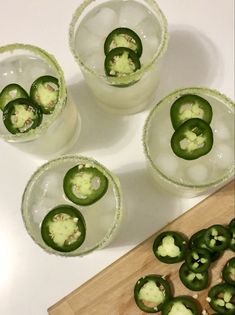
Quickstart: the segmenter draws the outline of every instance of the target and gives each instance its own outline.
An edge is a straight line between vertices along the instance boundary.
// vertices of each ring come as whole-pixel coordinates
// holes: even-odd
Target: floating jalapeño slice
[[[185,257],[187,244],[185,239],[179,233],[172,231],[166,231],[161,233],[156,237],[156,238],[153,244],[153,251],[156,257],[161,261],[169,264],[178,262],[182,261]]]
[[[141,66],[139,58],[136,53],[132,50],[128,48],[124,47],[119,47],[111,50],[106,56],[104,64],[105,70],[107,76],[117,77],[121,77],[126,76],[133,73],[138,70]]]
[[[12,134],[28,132],[30,129],[34,129],[40,125],[42,120],[42,112],[40,108],[29,99],[20,98],[14,100],[10,102],[4,107],[3,112],[3,121],[5,126]]]
[[[196,273],[204,272],[204,271],[208,270],[209,267],[211,262],[211,259],[209,250],[201,248],[193,248],[193,249],[188,251],[186,256],[185,258],[185,262],[188,268],[192,271]]]
[[[104,51],[106,56],[112,49],[119,47],[125,47],[130,49],[134,51],[138,56],[139,58],[142,54],[142,49],[143,51],[141,39],[139,37],[134,31],[128,28],[122,27],[121,27],[112,31],[107,37],[104,44]]]
[[[161,310],[164,304],[170,299],[172,295],[170,286],[167,280],[160,276],[152,274],[153,275],[147,275],[141,278],[136,282],[134,290],[134,295],[135,301],[138,307],[143,311],[147,313],[155,313]]]
[[[63,185],[64,191],[68,199],[76,204],[81,205],[90,205],[99,200],[106,192],[108,188],[108,180],[106,176],[99,170],[95,167],[87,164],[79,164],[70,169],[66,174],[64,178]]]
[[[42,222],[41,227],[41,234],[44,241],[48,246],[58,251],[63,252],[69,252],[74,250],[81,246],[84,241],[86,233],[85,221],[82,215],[79,210],[71,206],[67,205],[59,205],[50,211],[45,217]]]
[[[59,87],[58,79],[52,76],[46,75],[47,76],[42,76],[36,79],[32,84],[30,90],[30,96],[33,101],[39,106],[40,106],[44,114],[50,114],[53,112],[56,105],[58,101]]]
[[[208,153],[211,149],[213,145],[213,133],[211,128],[204,120],[197,118],[193,118],[184,122],[180,127],[176,129],[171,139],[171,146],[174,153],[179,157],[187,160],[191,160],[196,159]]]
[[[171,121],[173,126],[175,130],[186,121],[189,119],[194,118],[199,118],[210,124],[210,123],[212,119],[212,108],[209,102],[203,98],[197,95],[194,95],[188,94],[179,98],[175,101],[171,107],[170,111]]]
[[[208,297],[207,300],[212,308],[214,310],[220,314],[229,315],[234,315],[235,313],[235,286],[225,283],[220,283],[222,284],[215,285],[211,287],[208,293]]]
[[[27,92],[19,85],[18,84],[12,83],[3,88],[3,89],[0,94],[0,108],[2,111],[8,102],[9,104],[9,102],[19,98],[27,98],[29,97]]]
[[[186,296],[182,295],[183,296],[178,296],[171,299],[167,302],[164,304],[161,315],[172,315],[176,314],[185,315],[197,315],[201,314],[198,303],[190,296]]]
[[[195,272],[189,269],[185,262],[183,263],[180,268],[179,271],[179,276],[182,283],[189,289],[193,291],[199,291],[204,289],[208,287],[209,281],[209,275],[208,270],[206,270],[202,272]]]

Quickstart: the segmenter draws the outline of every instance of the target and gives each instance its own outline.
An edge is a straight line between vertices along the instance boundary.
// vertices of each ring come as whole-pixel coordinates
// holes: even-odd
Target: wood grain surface
[[[233,181],[170,223],[151,237],[139,245],[115,262],[101,272],[48,309],[49,315],[137,315],[146,314],[139,310],[135,303],[133,296],[133,289],[136,282],[140,277],[149,274],[153,274],[166,275],[173,287],[174,295],[184,294],[196,297],[203,309],[205,309],[209,315],[213,314],[206,300],[207,290],[196,292],[191,291],[184,287],[179,279],[178,272],[181,263],[170,265],[162,263],[156,259],[152,251],[152,245],[156,235],[165,230],[174,230],[179,231],[190,237],[192,234],[200,229],[208,227],[213,224],[227,224],[235,216],[234,201],[234,181]],[[211,285],[219,282],[221,269],[226,261],[235,254],[228,250],[224,254],[211,268]]]

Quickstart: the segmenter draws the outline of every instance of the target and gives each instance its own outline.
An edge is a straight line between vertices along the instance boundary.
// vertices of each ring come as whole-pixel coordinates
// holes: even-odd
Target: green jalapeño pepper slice
[[[106,56],[104,65],[105,67],[105,71],[107,76],[117,77],[121,77],[126,76],[133,73],[138,70],[141,66],[139,58],[137,54],[132,50],[128,48],[124,47],[119,47],[111,50]]]
[[[233,286],[228,284],[222,283],[211,287],[211,288],[208,293],[208,297],[207,300],[212,308],[212,309],[221,314],[228,315],[234,315],[235,313],[235,286]]]
[[[63,185],[64,191],[68,199],[76,204],[81,205],[90,205],[99,200],[106,192],[108,188],[108,180],[106,176],[99,170],[95,167],[87,164],[79,164],[70,169],[66,174],[64,178]]]
[[[205,232],[205,243],[208,248],[213,251],[222,251],[228,248],[230,241],[230,234],[227,228],[219,224],[217,224],[210,226]]]
[[[3,88],[3,89],[0,94],[0,108],[2,111],[8,102],[9,104],[9,102],[19,98],[27,98],[29,97],[28,94],[20,85],[13,83],[14,84],[10,84]]]
[[[235,251],[235,219],[232,219],[230,223],[229,224],[228,228],[231,236],[229,247],[234,253]]]
[[[211,262],[211,259],[209,250],[201,248],[193,248],[192,250],[188,251],[186,257],[185,256],[185,261],[189,269],[194,272],[198,273],[206,271],[209,267]]]
[[[44,114],[50,114],[53,112],[58,101],[59,87],[58,79],[52,76],[46,75],[47,76],[42,76],[35,80],[32,84],[30,90],[30,96],[33,101],[39,106],[40,106]]]
[[[171,119],[172,124],[175,130],[187,120],[191,119],[192,118],[199,118],[210,124],[210,123],[212,119],[212,108],[208,101],[201,97],[197,95],[192,95],[188,94],[181,97],[176,100],[171,107],[170,113]]]
[[[183,263],[180,268],[179,272],[179,276],[183,284],[189,289],[193,291],[199,291],[204,289],[208,287],[209,283],[209,275],[207,270],[203,272],[195,272],[189,269],[185,262]]]
[[[155,240],[153,244],[153,251],[156,257],[161,261],[168,264],[175,263],[182,261],[185,257],[186,252],[187,244],[186,240],[179,233],[172,231],[165,231],[158,235]]]
[[[222,276],[225,282],[231,285],[235,286],[235,257],[229,259],[225,265],[224,266],[222,270]]]
[[[12,134],[29,132],[30,129],[34,129],[40,125],[42,121],[42,112],[40,108],[29,99],[20,98],[9,102],[3,109],[3,121],[5,126]]]
[[[162,277],[158,275],[148,275],[139,279],[136,284],[134,290],[134,295],[135,301],[138,307],[143,311],[147,313],[155,313],[161,310],[164,304],[170,299],[172,295],[170,286],[167,280]]]
[[[42,222],[41,227],[41,234],[44,241],[48,246],[58,251],[63,252],[69,252],[74,250],[81,246],[85,239],[86,231],[85,222],[83,217],[79,210],[71,206],[67,205],[59,205],[50,211],[45,217]]]
[[[114,30],[108,35],[105,41],[104,46],[104,51],[106,56],[112,49],[120,47],[125,47],[130,49],[134,51],[138,56],[139,58],[142,54],[142,44],[141,40],[137,34],[132,30],[128,28],[122,27]]]
[[[164,305],[162,311],[162,315],[179,315],[177,314],[184,315],[197,315],[201,314],[198,303],[191,297],[189,296],[178,296],[173,298],[166,303]]]
[[[198,231],[191,236],[189,240],[189,248],[192,249],[190,250],[202,248],[200,249],[206,249],[210,254],[211,263],[212,262],[216,261],[221,255],[223,253],[218,251],[217,252],[213,251],[209,248],[207,246],[205,242],[205,235],[206,229],[203,229]]]
[[[212,130],[208,124],[202,120],[198,118],[192,118],[183,123],[174,133],[171,139],[171,146],[174,153],[179,157],[188,160],[193,160],[198,158],[206,154],[211,150],[213,143],[213,134]]]

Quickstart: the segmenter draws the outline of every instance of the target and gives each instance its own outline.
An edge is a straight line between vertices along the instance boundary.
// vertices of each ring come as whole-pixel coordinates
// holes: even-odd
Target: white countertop
[[[123,189],[126,215],[119,235],[109,247],[81,258],[65,258],[49,255],[36,245],[25,231],[20,212],[21,196],[28,179],[35,169],[46,161],[23,153],[0,140],[0,205],[1,217],[0,240],[0,315],[47,315],[47,308],[89,279],[170,221],[196,204],[204,197],[199,197],[192,199],[182,199],[156,188],[146,172],[141,141],[143,123],[150,109],[135,115],[122,117],[109,114],[97,108],[83,80],[81,73],[70,52],[68,45],[68,27],[73,12],[82,0],[30,0],[0,0],[0,45],[16,42],[29,43],[40,47],[55,55],[64,71],[69,91],[76,100],[83,122],[79,143],[71,152],[75,152],[94,157],[119,176]],[[170,42],[158,95],[158,99],[177,87],[194,86],[207,86],[218,90],[234,100],[234,0],[159,0],[158,2],[169,22]]]

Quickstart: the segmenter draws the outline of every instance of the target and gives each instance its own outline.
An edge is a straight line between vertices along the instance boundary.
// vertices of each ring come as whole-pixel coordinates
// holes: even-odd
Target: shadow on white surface
[[[118,234],[115,239],[108,247],[115,247],[131,245],[135,245],[141,242],[164,226],[178,216],[180,211],[182,211],[182,203],[181,199],[156,186],[153,180],[147,172],[146,169],[141,166],[139,168],[133,169],[132,164],[125,168],[127,170],[124,174],[122,169],[121,173],[116,172],[120,180],[124,199],[124,214],[123,221]]]
[[[77,141],[74,146],[69,153],[93,150],[100,149],[107,147],[111,147],[114,143],[119,141],[128,131],[128,123],[130,118],[109,113],[100,108],[96,103],[95,99],[86,84],[84,80],[82,80],[76,84],[68,86],[69,94],[73,101],[77,106],[80,113],[82,123],[81,128],[81,132]]]
[[[223,81],[223,66],[220,54],[213,42],[197,29],[187,25],[170,25],[169,30],[170,39],[169,40],[168,49],[164,58],[162,66],[160,83],[157,92],[157,98],[158,100],[167,94],[178,88],[193,86],[198,86],[211,87],[215,81]]]

